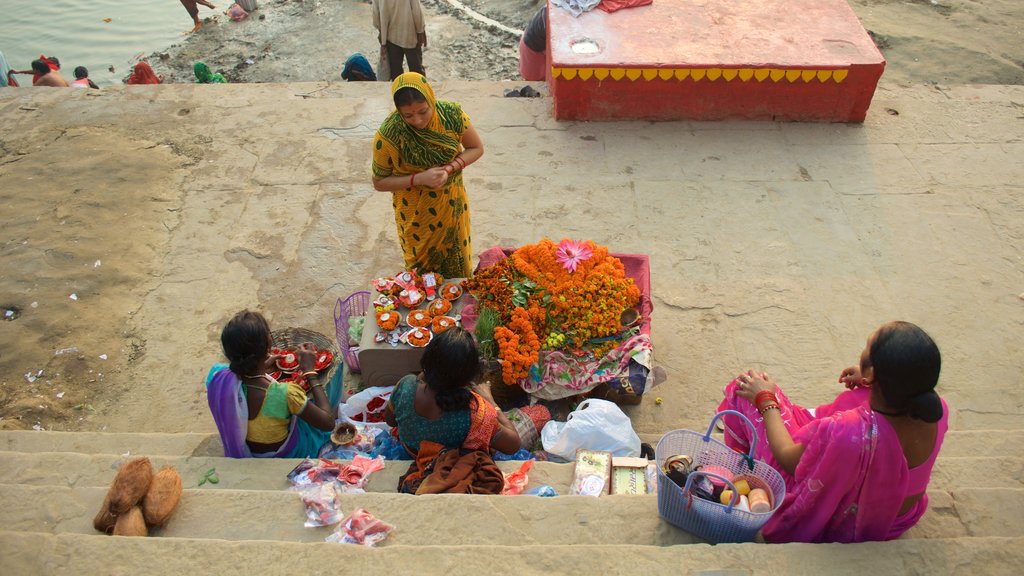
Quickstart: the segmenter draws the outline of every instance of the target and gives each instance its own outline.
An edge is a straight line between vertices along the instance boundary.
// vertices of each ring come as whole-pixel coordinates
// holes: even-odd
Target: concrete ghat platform
[[[550,86],[557,120],[712,120],[731,119],[842,122],[863,122],[886,62],[845,0],[657,0],[651,5],[621,10],[610,14],[596,9],[577,18],[565,9],[549,6]]]

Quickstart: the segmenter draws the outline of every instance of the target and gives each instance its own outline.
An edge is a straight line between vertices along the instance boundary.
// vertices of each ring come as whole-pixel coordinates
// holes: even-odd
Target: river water
[[[12,69],[29,70],[31,61],[41,54],[59,57],[61,64],[61,75],[69,82],[74,79],[73,69],[77,66],[87,67],[93,80],[100,86],[122,83],[136,60],[183,40],[194,24],[178,0],[0,0],[0,48]],[[200,6],[200,18],[221,14],[231,2],[213,0],[219,9],[213,10]],[[17,75],[17,79],[22,86],[31,84],[31,76]],[[114,73],[108,70],[114,65]]]

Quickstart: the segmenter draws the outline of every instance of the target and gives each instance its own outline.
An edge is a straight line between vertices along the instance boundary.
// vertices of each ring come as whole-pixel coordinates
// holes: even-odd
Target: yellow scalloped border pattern
[[[737,80],[741,82],[760,82],[769,81],[778,83],[784,81],[809,83],[815,80],[821,83],[829,82],[842,83],[850,73],[848,69],[815,70],[811,69],[747,68],[563,68],[552,67],[552,78],[568,80],[579,79],[585,81],[593,79],[600,81],[608,79],[616,81],[626,80],[633,81],[640,80],[683,81],[688,79],[697,82],[705,80],[731,82]]]

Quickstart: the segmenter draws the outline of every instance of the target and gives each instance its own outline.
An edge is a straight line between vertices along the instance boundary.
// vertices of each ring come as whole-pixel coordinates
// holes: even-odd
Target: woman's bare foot
[[[196,22],[193,28],[189,31],[184,34],[190,34],[195,32],[199,30],[201,26],[201,22]]]

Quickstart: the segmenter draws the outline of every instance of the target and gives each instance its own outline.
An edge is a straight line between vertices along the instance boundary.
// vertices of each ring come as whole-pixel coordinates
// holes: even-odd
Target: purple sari
[[[207,381],[208,403],[219,432],[224,448],[225,456],[230,458],[267,457],[289,457],[299,441],[296,429],[298,417],[291,418],[288,437],[279,449],[269,453],[252,453],[246,442],[248,422],[248,407],[241,380],[227,368],[217,369],[221,366],[214,366]]]

